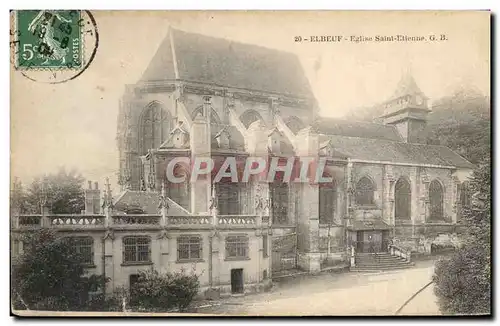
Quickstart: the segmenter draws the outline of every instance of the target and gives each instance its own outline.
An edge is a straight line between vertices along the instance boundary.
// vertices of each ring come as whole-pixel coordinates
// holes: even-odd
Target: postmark
[[[11,61],[17,71],[27,78],[37,82],[52,83],[61,83],[74,79],[82,74],[90,65],[96,54],[99,42],[99,38],[96,21],[89,11],[71,10],[20,10],[11,12]]]

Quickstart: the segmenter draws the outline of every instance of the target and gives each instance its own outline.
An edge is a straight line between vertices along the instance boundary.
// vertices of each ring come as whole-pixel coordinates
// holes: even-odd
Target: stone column
[[[429,189],[430,179],[425,168],[421,168],[420,173],[420,179],[421,183],[420,190],[421,215],[421,222],[425,224],[427,222],[429,215]]]
[[[299,250],[304,259],[299,260],[306,265],[301,267],[314,273],[320,271],[319,230],[319,190],[318,185],[314,180],[313,176],[309,176],[309,180],[301,185],[301,200],[302,202],[299,216],[297,232],[302,241]],[[319,162],[319,136],[310,127],[300,130],[297,136],[301,141],[297,141],[297,155],[301,156],[314,158],[316,162]]]
[[[461,208],[460,205],[459,191],[460,183],[461,185],[459,178],[455,175],[457,174],[452,173],[452,175],[450,183],[451,184],[450,199],[452,207],[451,214],[451,222],[455,224],[457,221],[458,213]]]
[[[211,265],[210,269],[209,278],[209,284],[210,288],[220,288],[220,266],[222,262],[223,256],[223,252],[224,248],[222,248],[223,242],[220,238],[220,235],[218,231],[214,229],[209,236],[209,240],[211,244],[209,247],[210,252],[209,253],[209,257]]]
[[[210,119],[209,113],[211,112],[210,97],[205,95],[204,99],[203,110],[203,114],[198,114],[193,121],[190,136],[190,146],[192,155],[191,160],[193,165],[196,158],[211,158],[211,142]],[[209,205],[211,190],[211,175],[209,174],[197,178],[191,185],[191,206],[193,214],[205,213],[203,214],[209,213]]]
[[[103,238],[103,274],[111,280],[106,284],[105,292],[106,296],[112,295],[115,287],[114,268],[114,259],[113,255],[114,251],[114,234],[112,230],[107,230]],[[117,252],[121,253],[121,250],[117,250]],[[117,262],[120,260],[117,256]]]

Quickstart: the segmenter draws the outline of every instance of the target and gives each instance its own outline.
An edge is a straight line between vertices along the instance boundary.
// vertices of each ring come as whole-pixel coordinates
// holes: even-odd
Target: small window
[[[132,263],[151,262],[151,241],[150,237],[142,236],[133,236],[129,237],[125,237],[123,240],[123,263]]]
[[[94,265],[94,251],[93,244],[94,246],[94,241],[92,237],[70,237],[68,239],[71,246],[76,253],[80,255],[82,259],[82,263],[89,265]]]
[[[265,281],[268,277],[267,272],[267,270],[263,270],[263,278]]]
[[[248,259],[248,248],[249,244],[247,236],[228,236],[226,239],[226,258],[231,258]]]
[[[202,241],[201,237],[197,236],[182,236],[177,239],[178,260],[185,260],[202,259]]]
[[[264,258],[268,257],[268,235],[264,235],[262,236],[263,246],[263,256]]]

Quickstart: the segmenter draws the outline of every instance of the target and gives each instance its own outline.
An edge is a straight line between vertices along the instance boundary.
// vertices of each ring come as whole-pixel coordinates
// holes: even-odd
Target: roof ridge
[[[170,31],[176,32],[199,36],[201,37],[208,38],[214,40],[220,40],[245,46],[249,46],[255,48],[259,48],[267,50],[275,51],[279,53],[285,53],[297,58],[296,54],[290,51],[268,47],[252,43],[247,43],[228,38],[224,37],[218,37],[200,33],[198,32],[193,32],[180,29],[172,27],[170,27]]]

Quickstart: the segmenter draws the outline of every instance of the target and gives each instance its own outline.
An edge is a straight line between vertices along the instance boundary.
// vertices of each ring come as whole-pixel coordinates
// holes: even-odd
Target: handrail
[[[403,246],[395,244],[391,244],[388,246],[391,254],[391,255],[401,257],[399,258],[403,258],[407,261],[410,262],[411,260],[411,249],[406,248]]]

